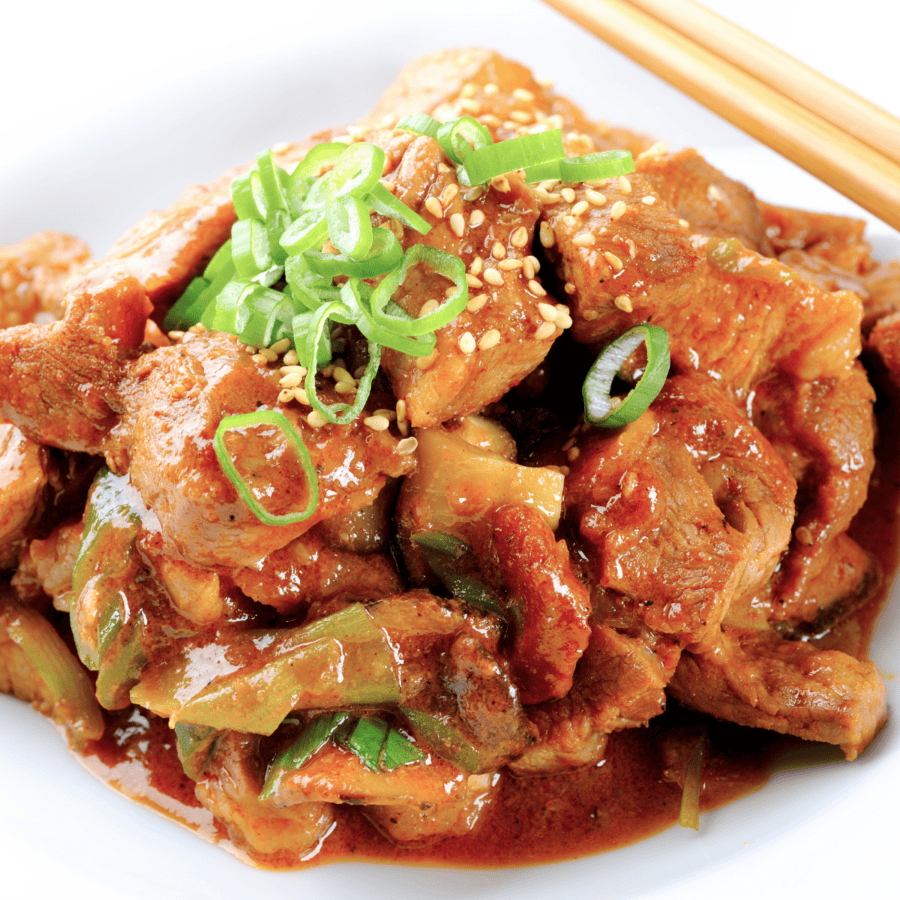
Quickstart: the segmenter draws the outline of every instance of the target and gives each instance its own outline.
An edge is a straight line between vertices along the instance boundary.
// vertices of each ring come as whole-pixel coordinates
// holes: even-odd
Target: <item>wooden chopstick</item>
[[[637,3],[653,4],[653,0],[548,0],[544,1],[624,54],[822,180],[893,227],[900,230],[900,164],[853,136],[865,127],[848,118],[841,127],[747,71],[653,15],[638,7]],[[739,52],[733,43],[727,52],[730,57]],[[706,23],[714,39],[714,24],[710,18]],[[739,41],[740,28],[729,35]],[[680,10],[683,3],[671,4]]]

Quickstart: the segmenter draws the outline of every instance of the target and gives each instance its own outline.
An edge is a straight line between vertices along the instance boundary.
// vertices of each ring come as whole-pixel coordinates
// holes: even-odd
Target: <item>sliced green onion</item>
[[[174,726],[177,753],[183,770],[188,777],[196,781],[202,776],[210,762],[219,738],[225,733],[221,730],[206,726],[200,726],[178,721]]]
[[[431,225],[391,193],[383,184],[379,183],[373,189],[368,196],[367,201],[374,212],[398,221],[403,225],[412,229],[423,235],[430,231]]]
[[[297,164],[290,176],[290,183],[302,180],[317,178],[322,168],[333,167],[341,156],[347,149],[349,145],[339,142],[317,144],[309,150],[302,161]]]
[[[388,733],[389,727],[385,721],[376,717],[362,717],[342,741],[342,745],[356,754],[368,769],[378,772],[383,745]]]
[[[442,124],[430,116],[423,113],[417,113],[406,116],[397,123],[396,129],[408,131],[435,139]]]
[[[315,755],[350,717],[349,712],[337,712],[332,714],[318,717],[309,724],[295,741],[277,756],[269,766],[264,784],[259,799],[264,801],[272,798],[277,791],[283,778],[288,774],[299,769]]]
[[[268,212],[268,206],[258,170],[254,169],[238,177],[232,182],[232,197],[236,216],[240,219],[257,218],[264,221]]]
[[[479,184],[514,170],[523,169],[557,159],[561,159],[565,156],[560,129],[521,136],[474,150],[465,157],[464,168],[468,182],[472,184]]]
[[[306,520],[315,512],[318,502],[318,484],[315,469],[302,438],[282,413],[274,410],[259,410],[252,413],[228,416],[222,419],[216,430],[213,443],[215,452],[223,471],[249,509],[263,524],[275,526],[290,525]],[[255,498],[238,471],[224,443],[224,436],[228,431],[253,428],[262,425],[273,426],[283,434],[301,462],[309,488],[309,502],[303,511],[281,515],[270,514]]]
[[[326,218],[329,240],[344,256],[357,258],[364,257],[368,254],[373,242],[373,229],[369,209],[363,201],[353,195],[336,199],[326,207]]]
[[[635,168],[632,155],[629,151],[621,150],[611,150],[573,158],[562,158],[559,163],[559,179],[565,182],[586,182],[605,179],[634,172]]]
[[[361,259],[339,254],[311,251],[305,252],[304,257],[310,270],[320,276],[334,277],[345,276],[357,278],[373,278],[391,271],[401,263],[404,252],[396,236],[387,228],[374,228],[372,232],[372,244],[368,255]]]
[[[385,153],[381,148],[374,144],[366,142],[358,142],[345,147],[344,151],[337,160],[327,180],[326,192],[329,204],[344,198],[351,197],[361,198],[367,195],[379,181],[384,171]]]
[[[464,116],[455,120],[445,123],[438,128],[435,138],[450,159],[457,164],[463,163],[465,159],[472,151],[493,145],[493,139],[488,128],[472,117]]]
[[[296,255],[310,249],[320,250],[329,236],[328,227],[324,211],[320,210],[313,210],[302,214],[299,218],[295,219],[282,235],[279,242],[288,255]]]
[[[644,413],[662,389],[669,371],[670,358],[667,332],[661,327],[645,323],[632,327],[604,348],[591,367],[585,379],[582,390],[585,407],[585,419],[592,425],[608,428],[618,428],[634,421]],[[638,382],[622,402],[613,408],[613,402],[610,395],[613,379],[629,356],[642,343],[646,343],[647,365]]]
[[[700,800],[702,789],[702,774],[704,758],[705,736],[698,741],[685,770],[684,780],[679,819],[679,825],[699,831]]]
[[[287,188],[289,184],[289,178],[286,172],[275,164],[272,151],[269,150],[258,155],[256,164],[263,193],[266,199],[267,206],[270,213],[279,210],[287,211],[289,209]]]
[[[213,281],[226,270],[233,274],[236,272],[233,261],[231,240],[229,239],[217,250],[208,263],[203,273],[203,278],[209,282]]]
[[[458,560],[470,550],[468,544],[452,535],[439,532],[424,532],[410,536],[411,540],[422,547],[432,550]]]
[[[468,301],[468,287],[465,265],[460,257],[424,244],[415,244],[405,255],[401,265],[384,277],[372,293],[370,305],[372,321],[383,327],[404,335],[418,336],[433,332],[447,324],[463,311]],[[456,289],[452,295],[444,300],[435,312],[416,319],[406,318],[386,313],[391,298],[404,282],[411,267],[418,264],[425,264],[438,274],[453,282]]]
[[[482,770],[481,755],[476,747],[453,725],[436,716],[409,707],[401,706],[400,710],[416,731],[438,755],[454,764],[464,771],[473,773]]]
[[[208,300],[204,295],[206,289],[210,286],[210,282],[201,276],[192,280],[185,291],[167,313],[163,322],[164,331],[186,330],[199,321]]]
[[[426,756],[420,749],[413,744],[411,740],[395,728],[390,728],[384,742],[380,764],[380,768],[387,770],[392,770],[401,766],[424,760]]]

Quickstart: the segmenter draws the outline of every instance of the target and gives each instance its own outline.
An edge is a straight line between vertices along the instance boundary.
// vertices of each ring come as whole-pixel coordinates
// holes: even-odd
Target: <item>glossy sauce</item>
[[[352,860],[469,867],[510,867],[566,860],[612,850],[654,835],[678,822],[682,791],[677,781],[665,778],[665,747],[685,733],[706,733],[710,741],[703,768],[702,811],[713,809],[763,787],[772,771],[798,757],[809,759],[802,741],[714,720],[673,704],[646,727],[611,734],[606,755],[600,766],[555,776],[519,779],[503,773],[499,792],[470,834],[415,849],[397,847],[381,835],[356,806],[335,806],[336,827],[306,865]],[[88,769],[125,795],[159,811],[251,864],[259,864],[230,842],[225,828],[194,798],[193,783],[183,773],[167,721],[133,707],[110,716],[110,726],[102,740],[89,745],[82,759]],[[865,652],[898,561],[900,478],[895,462],[900,454],[900,416],[890,410],[880,417],[881,436],[868,500],[849,530],[853,537],[877,556],[886,575],[883,588],[867,604],[817,643]],[[825,747],[823,756],[832,762],[841,755],[835,748]]]

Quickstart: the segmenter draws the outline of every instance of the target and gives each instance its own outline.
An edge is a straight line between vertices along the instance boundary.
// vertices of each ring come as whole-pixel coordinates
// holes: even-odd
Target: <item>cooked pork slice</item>
[[[29,535],[28,528],[44,511],[45,489],[49,481],[49,458],[47,450],[25,436],[11,424],[0,424],[0,572],[15,567]]]
[[[866,289],[861,293],[864,303],[863,335],[868,336],[873,326],[882,318],[900,310],[900,261],[893,260],[876,265],[861,278]]]
[[[688,221],[692,232],[714,237],[737,238],[750,248],[763,255],[773,255],[765,229],[764,220],[754,194],[744,185],[729,178],[709,163],[694,149],[686,149],[676,153],[646,152],[636,159],[636,171],[645,177],[659,196],[678,218]]]
[[[131,481],[160,523],[165,551],[202,566],[249,566],[283,546],[324,518],[372,503],[388,477],[396,477],[411,470],[415,459],[398,451],[399,436],[367,428],[362,417],[349,426],[310,427],[296,406],[278,408],[279,374],[255,363],[232,335],[210,331],[145,355],[129,367],[121,390],[125,412],[106,445],[106,457],[117,471],[129,470]],[[281,408],[288,422],[302,435],[317,473],[319,502],[313,515],[294,525],[265,525],[253,514],[220,466],[212,443],[215,432],[224,415]],[[296,453],[281,433],[270,427],[229,431],[227,451],[238,461],[239,471],[258,501],[273,515],[283,515],[306,508],[310,490]]]
[[[577,439],[578,452],[566,481],[565,518],[577,532],[579,549],[594,583],[621,596],[635,618],[657,633],[668,635],[685,646],[713,638],[732,600],[755,590],[769,578],[788,543],[794,510],[795,481],[767,440],[738,411],[713,381],[695,377],[671,377],[647,414],[618,432],[589,429]]]
[[[257,736],[229,732],[219,740],[207,770],[197,782],[195,791],[197,798],[227,829],[230,839],[239,849],[252,852],[254,860],[280,866],[296,865],[312,852],[333,826],[333,815],[329,803],[307,802],[280,808],[271,803],[259,800],[265,776],[265,765],[259,755],[259,740]]]
[[[13,579],[13,586],[23,601],[35,601],[42,593],[51,597],[57,609],[68,612],[74,566],[81,544],[84,524],[80,521],[57,527],[46,539],[32,540],[23,554],[19,567]]]
[[[855,758],[872,739],[886,717],[886,687],[872,662],[862,662],[838,650],[820,650],[807,642],[783,640],[763,632],[739,633],[726,630],[711,650],[701,653],[685,652],[668,687],[671,695],[683,704],[726,720],[841,746],[849,760]]]
[[[410,144],[397,168],[386,177],[397,197],[424,217],[433,227],[424,237],[407,228],[403,235],[404,247],[420,241],[461,257],[470,276],[469,305],[459,316],[436,332],[437,344],[432,355],[418,358],[386,349],[382,363],[393,379],[395,396],[405,401],[410,422],[415,427],[435,425],[459,415],[476,412],[514,387],[543,360],[562,328],[547,325],[544,306],[555,312],[555,304],[538,282],[531,250],[539,207],[532,190],[512,174],[498,186],[472,189],[460,188],[453,168],[445,165],[443,152],[435,140],[421,136]],[[426,307],[442,302],[452,283],[420,266],[413,270],[394,299],[410,314],[420,316]]]
[[[874,355],[877,361],[882,379],[893,394],[900,395],[900,311],[880,318],[871,331],[868,338],[867,347]]]
[[[604,756],[608,734],[614,731],[643,725],[665,709],[665,688],[675,669],[680,651],[672,641],[653,637],[646,629],[634,628],[622,631],[609,625],[592,623],[589,645],[576,668],[573,688],[565,697],[528,707],[527,715],[538,731],[538,742],[508,767],[515,773],[521,775],[551,774],[598,763]]]
[[[778,452],[798,484],[797,511],[789,554],[783,562],[776,581],[776,599],[772,615],[777,620],[808,621],[818,614],[815,599],[807,596],[806,581],[817,567],[816,558],[837,535],[845,531],[865,500],[874,463],[874,392],[861,365],[856,362],[847,378],[806,382],[783,376],[774,377],[756,385],[751,407],[753,421]]]
[[[39,316],[55,319],[61,318],[65,309],[65,284],[77,266],[89,260],[90,252],[85,242],[69,235],[52,232],[42,232],[9,247],[0,248],[0,329],[33,322]]]

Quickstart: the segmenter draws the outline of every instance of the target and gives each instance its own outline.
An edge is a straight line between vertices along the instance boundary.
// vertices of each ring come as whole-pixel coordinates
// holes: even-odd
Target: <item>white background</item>
[[[842,198],[626,60],[538,2],[457,2],[436,7],[394,0],[318,3],[257,0],[242,4],[160,0],[146,4],[53,1],[5,8],[0,66],[0,243],[10,243],[40,229],[66,230],[84,237],[98,254],[147,209],[168,205],[188,183],[209,179],[271,144],[365,114],[403,62],[431,48],[476,44],[495,47],[555,79],[560,90],[582,103],[590,115],[654,134],[674,146],[695,145],[725,170],[748,183],[764,199],[854,214],[860,212]],[[636,847],[572,864],[517,872],[467,873],[346,866],[283,876],[254,872],[151,813],[128,803],[93,780],[70,759],[52,729],[25,706],[0,697],[0,891],[5,896],[92,898],[183,896],[221,900],[359,891],[370,897],[571,898],[751,898],[893,896],[900,775],[900,740],[891,724],[862,759],[853,765],[832,765],[788,773],[758,795],[703,818],[699,836],[679,829]],[[707,4],[895,113],[899,113],[896,16],[882,0],[807,3],[796,0],[710,0]],[[889,677],[900,671],[900,603],[888,608],[872,655]],[[900,256],[898,234],[874,222],[876,248]]]

